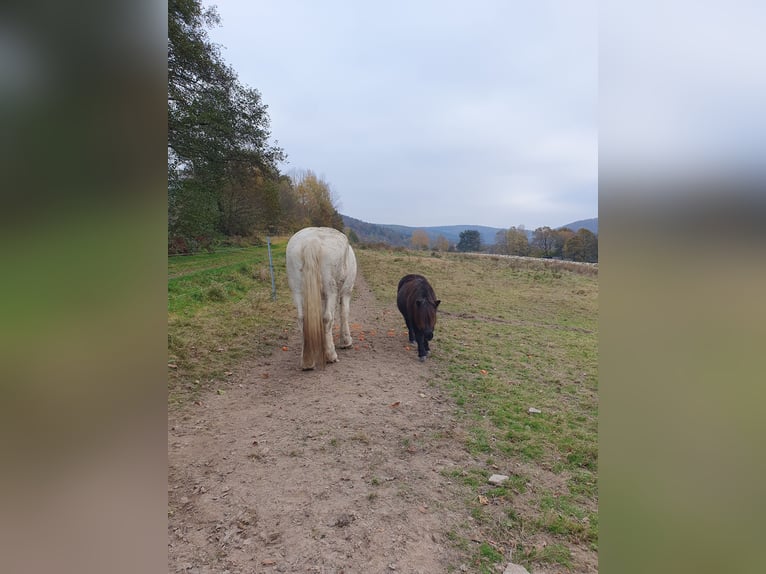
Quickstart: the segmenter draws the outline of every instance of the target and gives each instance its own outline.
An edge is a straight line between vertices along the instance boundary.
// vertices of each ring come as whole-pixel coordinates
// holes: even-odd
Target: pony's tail
[[[302,365],[304,369],[318,368],[323,369],[325,365],[323,312],[321,292],[321,273],[318,248],[316,244],[310,243],[304,248],[303,259],[303,342]]]

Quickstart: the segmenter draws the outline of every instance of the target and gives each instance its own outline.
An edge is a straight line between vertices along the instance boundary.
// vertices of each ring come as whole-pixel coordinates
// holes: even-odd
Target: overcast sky
[[[464,224],[503,227],[523,225],[530,229],[543,225],[556,226],[598,215],[598,137],[597,114],[598,80],[598,16],[595,1],[449,1],[388,2],[268,0],[203,0],[203,6],[216,5],[222,24],[209,32],[213,42],[221,45],[223,58],[236,70],[242,83],[258,90],[269,109],[272,136],[289,156],[281,170],[310,169],[328,181],[343,214],[370,222],[420,226]]]

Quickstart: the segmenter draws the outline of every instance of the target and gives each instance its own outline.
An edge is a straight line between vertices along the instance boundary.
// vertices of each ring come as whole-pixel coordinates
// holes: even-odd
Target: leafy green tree
[[[577,235],[582,239],[582,260],[586,262],[598,262],[598,237],[589,230],[585,228],[578,229]]]
[[[574,234],[565,241],[563,248],[563,258],[579,262],[584,261],[584,243],[582,238],[579,234]]]
[[[221,220],[220,225],[221,231],[227,235],[249,235],[256,230],[267,232],[269,227],[279,227],[281,212],[279,200],[279,185],[278,181],[263,175],[259,169],[247,164],[235,165],[229,171],[229,175],[224,181],[219,198],[219,203]]]
[[[219,220],[219,211],[215,196],[209,192],[198,182],[194,180],[188,180],[175,183],[173,193],[168,195],[169,223],[169,252],[185,252],[194,251],[209,241],[215,230]]]
[[[563,254],[564,258],[581,262],[598,262],[598,246],[597,237],[589,229],[581,228],[577,232],[566,239],[563,248]]]
[[[457,246],[457,250],[463,252],[477,252],[481,251],[481,238],[478,230],[464,230],[459,235],[459,241]]]
[[[209,40],[206,29],[219,23],[219,17],[213,8],[203,10],[199,0],[168,0],[168,223],[170,236],[194,237],[201,234],[210,235],[211,205],[216,205],[219,212],[213,229],[228,234],[235,228],[240,232],[256,223],[258,213],[270,210],[269,205],[253,210],[252,201],[245,201],[242,173],[254,170],[267,179],[278,180],[277,163],[286,157],[282,149],[269,143],[269,118],[259,92],[240,83],[235,72],[223,61],[218,50]],[[205,205],[204,214],[195,213],[196,206]]]

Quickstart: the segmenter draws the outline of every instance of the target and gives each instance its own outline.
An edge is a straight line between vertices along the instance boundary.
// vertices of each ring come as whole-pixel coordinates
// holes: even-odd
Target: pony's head
[[[414,319],[415,325],[418,329],[423,331],[425,339],[430,342],[433,338],[433,331],[436,321],[436,310],[441,300],[433,300],[422,298],[416,299],[416,311],[414,315]]]

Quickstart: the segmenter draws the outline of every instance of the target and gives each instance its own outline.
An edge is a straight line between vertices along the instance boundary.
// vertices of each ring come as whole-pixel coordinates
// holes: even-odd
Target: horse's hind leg
[[[327,362],[332,363],[337,362],[338,358],[334,343],[332,330],[333,326],[334,313],[337,305],[337,295],[333,294],[328,294],[325,302],[324,315],[323,313],[324,330],[325,356]]]
[[[344,349],[352,347],[352,339],[349,324],[349,318],[351,294],[344,294],[341,297],[341,318],[340,316],[341,330],[339,347]]]

